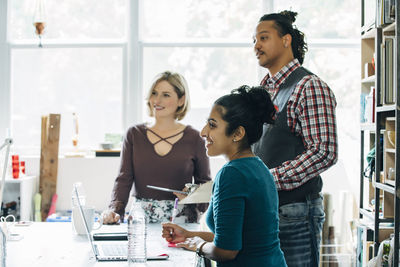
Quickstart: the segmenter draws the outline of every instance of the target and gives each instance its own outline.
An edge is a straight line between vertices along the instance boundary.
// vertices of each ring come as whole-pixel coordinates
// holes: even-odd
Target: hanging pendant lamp
[[[44,34],[44,30],[46,25],[46,18],[47,16],[45,6],[45,0],[36,0],[35,8],[34,13],[33,20],[33,24],[36,30],[35,32],[39,37],[39,47],[43,47],[42,44],[42,35]]]

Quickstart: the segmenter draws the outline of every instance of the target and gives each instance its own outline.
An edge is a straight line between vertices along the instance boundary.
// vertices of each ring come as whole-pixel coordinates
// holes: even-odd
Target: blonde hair
[[[156,76],[152,85],[149,90],[146,98],[147,102],[148,110],[150,116],[153,117],[154,115],[153,110],[150,104],[149,100],[155,87],[156,87],[159,82],[163,81],[167,81],[173,87],[175,92],[177,93],[178,99],[185,97],[185,100],[183,105],[177,108],[175,115],[175,119],[179,120],[183,119],[189,109],[190,98],[189,95],[188,86],[186,81],[184,77],[180,74],[175,72],[166,71],[161,73]]]

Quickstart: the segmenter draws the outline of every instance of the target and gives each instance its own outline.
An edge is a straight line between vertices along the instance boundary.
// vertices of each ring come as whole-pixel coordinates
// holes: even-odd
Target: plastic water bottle
[[[134,202],[129,213],[127,225],[128,225],[128,266],[145,266],[147,260],[146,247],[146,233],[147,235],[146,217],[144,211],[141,206],[140,202]]]

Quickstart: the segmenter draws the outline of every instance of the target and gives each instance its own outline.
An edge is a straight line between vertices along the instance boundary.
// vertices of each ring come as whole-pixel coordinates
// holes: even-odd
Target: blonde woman
[[[186,114],[189,108],[189,94],[186,81],[182,75],[167,71],[157,75],[147,95],[147,104],[150,116],[154,117],[154,122],[150,124],[140,124],[129,128],[124,139],[121,155],[121,161],[119,173],[115,181],[109,209],[103,213],[104,223],[108,224],[123,221],[123,217],[132,186],[134,186],[134,194],[137,200],[141,201],[150,222],[158,222],[170,220],[175,197],[172,193],[146,188],[150,185],[182,190],[186,183],[191,183],[193,178],[195,183],[203,183],[210,180],[209,160],[206,154],[204,142],[197,131],[189,125],[185,125],[179,122]],[[186,222],[197,221],[198,213],[205,210],[206,206],[187,205],[180,214]]]

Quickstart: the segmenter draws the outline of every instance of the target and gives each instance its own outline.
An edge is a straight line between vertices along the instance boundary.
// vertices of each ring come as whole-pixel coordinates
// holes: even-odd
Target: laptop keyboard
[[[101,247],[105,256],[127,256],[127,245],[121,244],[101,244]]]

